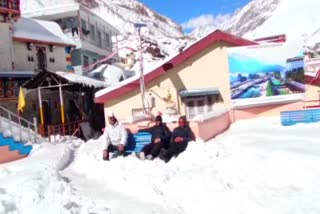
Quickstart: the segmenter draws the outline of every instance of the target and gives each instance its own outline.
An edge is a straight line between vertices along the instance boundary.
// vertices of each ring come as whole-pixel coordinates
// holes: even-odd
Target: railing
[[[79,124],[83,121],[77,121],[68,123],[63,124],[53,125],[48,125],[47,128],[47,135],[49,138],[49,142],[50,142],[54,141],[56,136],[58,135],[63,136],[68,135],[73,136],[77,134],[78,134],[79,137]]]
[[[20,141],[23,142],[31,141],[32,142],[37,143],[38,134],[38,130],[36,118],[33,118],[33,123],[10,111],[2,106],[0,106],[0,117],[4,118],[8,120],[9,127],[12,137],[14,136],[14,128],[18,128],[19,132]],[[0,120],[0,127],[3,127],[3,123],[6,121]],[[24,140],[23,137],[24,133],[27,133],[27,136]]]

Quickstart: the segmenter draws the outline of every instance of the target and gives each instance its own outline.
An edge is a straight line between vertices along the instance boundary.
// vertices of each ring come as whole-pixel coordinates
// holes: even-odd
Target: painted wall
[[[227,54],[226,49],[227,44],[218,43],[205,50],[197,56],[191,58],[181,65],[172,69],[155,80],[148,83],[146,85],[147,90],[155,97],[156,106],[152,111],[152,113],[157,115],[158,111],[163,111],[166,107],[166,103],[161,99],[167,96],[169,88],[173,100],[176,104],[176,106],[181,115],[185,114],[185,107],[181,101],[178,92],[182,89],[184,89],[218,87],[224,102],[223,106],[230,106],[230,92],[228,70]],[[120,120],[124,120],[130,117],[132,109],[137,108],[141,108],[142,101],[139,89],[135,89],[128,93],[122,96],[117,99],[105,104],[105,111],[112,110]]]
[[[72,66],[78,66],[82,65],[82,60],[81,49],[76,49],[74,50],[73,50],[71,55],[72,59],[71,57],[72,61],[71,59],[72,63]]]
[[[230,116],[232,121],[234,122],[238,120],[249,119],[257,117],[270,117],[279,116],[279,121],[280,119],[280,115],[281,111],[283,111],[298,110],[303,109],[303,102],[293,102],[295,103],[284,104],[266,105],[258,107],[255,107],[243,109],[235,109],[230,111]]]
[[[311,100],[319,100],[320,98],[320,87],[315,85],[306,85],[305,99],[306,101]]]
[[[32,71],[38,69],[37,49],[35,48],[40,47],[41,47],[45,48],[46,56],[47,68],[54,71],[66,71],[66,67],[67,63],[66,58],[67,55],[65,51],[65,47],[58,46],[54,46],[53,51],[54,52],[49,52],[49,45],[35,44],[34,43],[31,50],[27,50],[27,44],[24,42],[14,41],[14,55],[16,60],[15,64],[16,70],[27,71]],[[28,57],[33,57],[34,61],[33,62],[28,61]],[[52,58],[56,61],[50,62],[50,58]]]
[[[0,146],[0,164],[13,161],[21,159],[26,157],[28,156],[24,155],[19,154],[19,151],[9,151],[9,147],[7,146]]]
[[[11,61],[11,49],[10,44],[12,40],[11,40],[9,28],[10,25],[8,23],[4,23],[0,22],[0,71],[10,71],[12,70]]]
[[[222,133],[228,129],[232,122],[230,117],[229,112],[225,112],[227,113],[222,114],[219,116],[211,118],[202,122],[194,122],[197,126],[197,132],[199,137],[205,141],[206,141],[213,138]]]

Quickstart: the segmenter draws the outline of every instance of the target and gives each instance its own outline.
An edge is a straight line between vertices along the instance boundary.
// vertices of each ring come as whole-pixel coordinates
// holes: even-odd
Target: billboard
[[[248,46],[228,48],[228,56],[231,94],[231,99],[234,106],[246,106],[256,104],[262,104],[281,103],[279,102],[302,99],[305,90],[304,77],[304,59],[302,42],[287,42],[285,43],[269,44],[252,46]]]

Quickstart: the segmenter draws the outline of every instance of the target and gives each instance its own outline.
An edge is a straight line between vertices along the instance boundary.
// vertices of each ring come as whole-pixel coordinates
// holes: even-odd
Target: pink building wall
[[[21,159],[27,157],[27,155],[20,155],[19,151],[10,151],[8,146],[0,146],[0,164]]]
[[[299,110],[303,109],[303,102],[293,102],[295,103],[283,104],[276,104],[250,108],[242,109],[235,109],[230,111],[230,116],[232,121],[234,122],[238,120],[249,119],[259,117],[264,117],[279,116],[279,121],[280,119],[280,115],[281,111],[284,111]]]

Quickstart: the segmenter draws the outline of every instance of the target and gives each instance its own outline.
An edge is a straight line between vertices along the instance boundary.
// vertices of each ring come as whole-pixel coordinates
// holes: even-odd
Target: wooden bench
[[[137,153],[141,152],[142,149],[145,145],[150,143],[151,141],[151,134],[147,132],[140,132],[136,134],[129,133],[128,136],[128,140],[127,144],[125,148],[125,152],[126,154]]]

